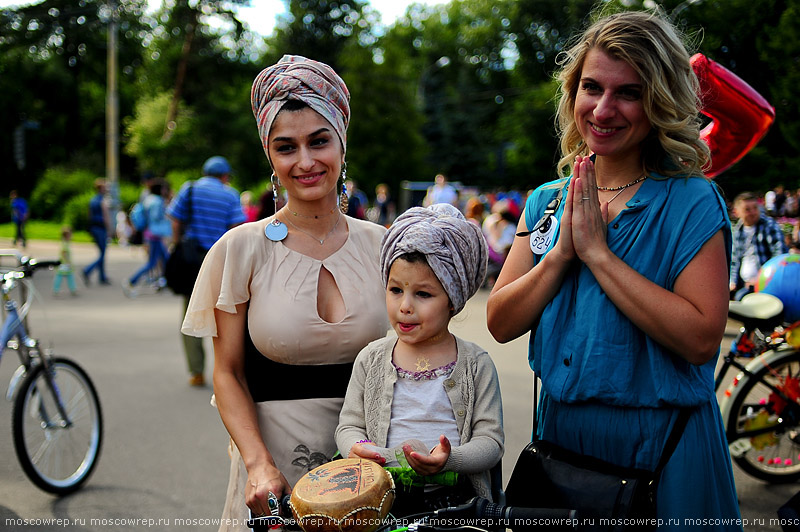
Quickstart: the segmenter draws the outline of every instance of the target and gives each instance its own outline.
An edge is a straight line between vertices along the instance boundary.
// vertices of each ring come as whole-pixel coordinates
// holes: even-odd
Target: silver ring
[[[585,201],[590,199],[590,197],[581,197],[581,202]]]
[[[279,509],[279,504],[277,496],[272,492],[268,492],[268,496],[267,500],[270,513],[273,516],[278,516],[280,508]]]

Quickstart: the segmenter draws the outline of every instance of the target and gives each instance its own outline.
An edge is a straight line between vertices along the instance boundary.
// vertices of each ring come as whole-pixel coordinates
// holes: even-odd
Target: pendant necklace
[[[607,204],[609,204],[613,201],[626,189],[645,180],[647,177],[645,174],[635,180],[625,185],[617,187],[604,187],[598,186],[595,188],[599,191],[618,191],[612,198],[607,201]]]
[[[325,240],[335,231],[342,217],[341,213],[336,222],[330,231],[321,239],[309,232],[301,228],[294,224],[290,218],[286,218],[289,224],[299,231],[309,236],[315,240],[319,242],[320,245],[323,245]]]
[[[309,215],[301,214],[290,209],[289,210],[287,205],[287,209],[293,216],[302,218],[311,219],[316,219],[325,218],[333,214],[339,207],[333,207],[328,213],[321,215]]]
[[[279,242],[286,238],[288,234],[288,227],[277,218],[277,215],[274,220],[268,224],[265,228],[265,236],[270,240],[274,242]]]

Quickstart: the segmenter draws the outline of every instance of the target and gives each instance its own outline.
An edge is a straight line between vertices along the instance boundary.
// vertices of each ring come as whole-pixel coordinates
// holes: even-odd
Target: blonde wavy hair
[[[556,122],[562,156],[558,163],[558,174],[562,177],[569,173],[576,155],[589,155],[589,150],[580,133],[574,118],[574,107],[584,61],[588,52],[598,48],[616,59],[625,61],[636,70],[643,82],[642,100],[645,114],[653,127],[642,146],[643,169],[649,174],[654,172],[667,176],[701,175],[710,161],[710,148],[699,136],[701,125],[699,113],[700,101],[698,80],[690,64],[690,56],[684,43],[686,39],[660,10],[622,12],[604,16],[591,24],[568,50],[561,53],[557,60],[560,69],[555,76],[560,84],[560,96],[557,109]]]

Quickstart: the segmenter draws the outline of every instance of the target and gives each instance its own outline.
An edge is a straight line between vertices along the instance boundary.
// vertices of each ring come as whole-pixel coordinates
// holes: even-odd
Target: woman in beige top
[[[273,171],[273,188],[278,179],[288,194],[288,203],[272,217],[231,229],[210,250],[197,281],[183,326],[183,333],[213,337],[215,354],[214,385],[217,408],[232,440],[232,466],[221,530],[244,530],[249,508],[254,515],[269,515],[268,496],[286,494],[303,474],[330,459],[337,449],[333,438],[354,358],[367,343],[386,334],[388,327],[379,264],[380,242],[385,230],[382,226],[343,216],[339,203],[339,183],[343,173],[349,105],[347,87],[329,66],[298,56],[285,56],[279,63],[260,72],[253,85],[252,102],[262,142]]]

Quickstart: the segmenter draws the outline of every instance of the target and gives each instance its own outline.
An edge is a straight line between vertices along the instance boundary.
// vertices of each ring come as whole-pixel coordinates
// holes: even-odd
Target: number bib
[[[544,223],[535,231],[530,234],[530,247],[532,252],[536,255],[543,255],[547,250],[552,242],[558,227],[558,219],[551,214]]]

